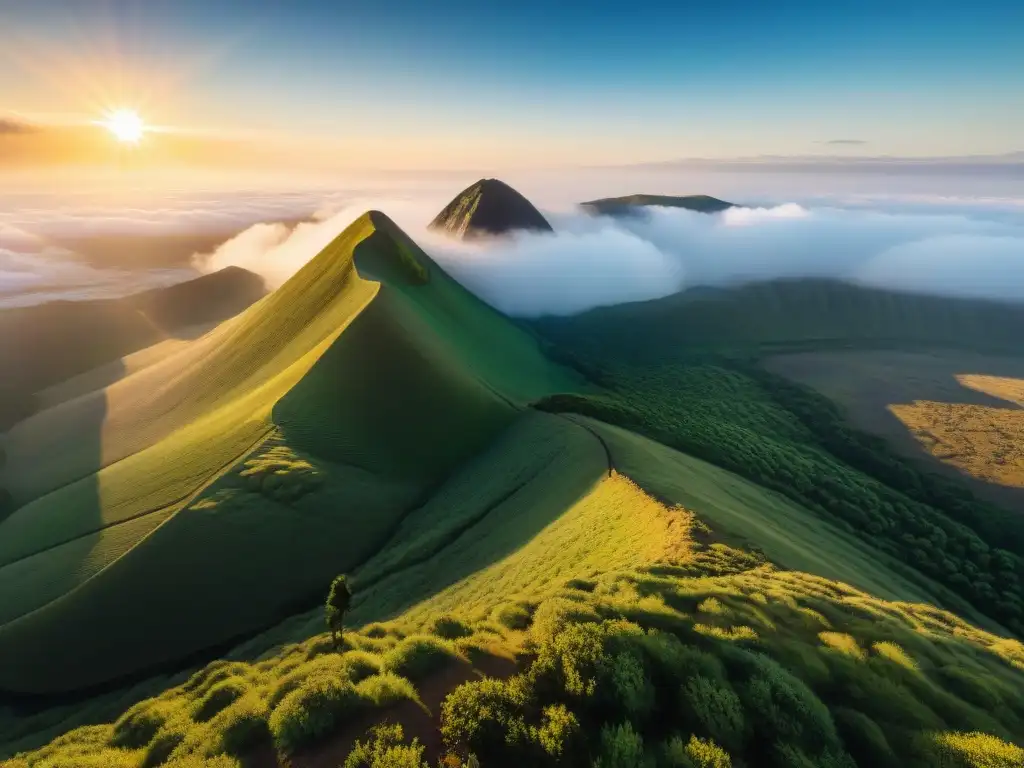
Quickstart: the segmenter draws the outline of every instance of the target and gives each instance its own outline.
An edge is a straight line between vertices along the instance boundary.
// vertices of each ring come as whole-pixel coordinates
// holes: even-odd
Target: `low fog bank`
[[[636,180],[612,188],[609,181],[585,191],[572,178],[548,185],[544,177],[508,180],[541,208],[556,229],[555,234],[523,234],[484,242],[462,243],[427,231],[427,225],[456,191],[476,177],[418,184],[289,192],[179,193],[127,205],[122,201],[57,203],[27,196],[0,210],[0,307],[47,301],[121,295],[175,282],[233,265],[261,274],[272,288],[279,286],[367,209],[380,209],[389,215],[453,276],[497,308],[520,317],[575,313],[597,306],[656,298],[698,285],[720,286],[781,277],[828,277],[899,290],[1006,300],[1024,300],[1024,197],[865,193],[843,196],[794,196],[789,203],[757,196],[755,187],[731,195],[729,189],[672,180],[675,191],[709,192],[748,205],[713,216],[656,207],[641,216],[619,219],[589,216],[572,203],[589,197],[638,191],[669,192],[668,181],[648,188]],[[143,237],[119,245],[126,253],[116,261],[97,259],[66,238],[121,236]],[[166,240],[180,250],[199,232],[206,240],[173,263],[146,256]]]
[[[860,208],[808,207],[793,203],[757,208],[737,207],[715,216],[657,207],[633,218],[594,217],[576,210],[546,213],[556,230],[554,234],[524,233],[483,242],[463,243],[426,231],[425,226],[436,209],[407,201],[364,201],[290,230],[279,225],[260,225],[243,232],[210,254],[197,257],[196,267],[210,271],[234,264],[260,273],[276,288],[370,206],[384,210],[454,277],[491,304],[512,316],[570,315],[597,306],[657,298],[694,286],[723,286],[777,278],[836,278],[871,286],[951,296],[1024,301],[1024,221],[954,213],[912,213]]]

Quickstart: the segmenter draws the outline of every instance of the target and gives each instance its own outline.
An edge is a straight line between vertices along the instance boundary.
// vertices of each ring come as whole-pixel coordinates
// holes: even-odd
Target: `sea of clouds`
[[[1013,198],[822,199],[734,208],[714,216],[667,208],[651,208],[642,216],[619,218],[592,216],[570,205],[544,211],[556,230],[553,234],[526,233],[466,244],[426,230],[426,226],[455,190],[449,189],[385,194],[304,192],[273,195],[239,193],[196,200],[186,195],[158,206],[105,208],[97,206],[10,208],[0,215],[0,307],[46,300],[120,294],[235,265],[260,273],[272,288],[280,285],[364,211],[373,208],[386,212],[453,276],[498,309],[519,317],[574,313],[598,306],[657,298],[697,285],[719,286],[774,278],[827,277],[898,290],[1024,302],[1024,200]],[[74,253],[53,245],[54,238],[73,235],[123,233],[155,235],[189,233],[204,228],[224,235],[223,243],[174,270],[105,269],[86,263]]]

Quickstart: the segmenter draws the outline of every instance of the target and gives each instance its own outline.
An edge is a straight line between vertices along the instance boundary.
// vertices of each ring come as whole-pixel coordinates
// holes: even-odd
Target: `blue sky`
[[[748,1],[672,4],[522,0],[511,3],[386,0],[381,2],[93,0],[0,1],[0,109],[37,120],[86,118],[99,107],[136,106],[149,120],[178,129],[265,136],[300,153],[303,148],[339,145],[366,163],[445,167],[459,161],[497,165],[624,163],[695,157],[814,154],[927,156],[1004,153],[1024,149],[1024,4],[1018,1],[805,3]]]

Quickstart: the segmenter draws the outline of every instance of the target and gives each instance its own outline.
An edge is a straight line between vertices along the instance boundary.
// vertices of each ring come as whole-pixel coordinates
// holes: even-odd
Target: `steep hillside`
[[[756,283],[731,289],[695,289],[656,300],[598,308],[577,316],[543,318],[535,326],[545,335],[580,357],[632,363],[658,363],[711,352],[858,346],[863,347],[941,346],[982,351],[1024,353],[1024,338],[1019,331],[1024,323],[1024,305],[899,293],[833,281],[804,279]]]
[[[716,213],[732,208],[734,204],[706,195],[668,196],[663,195],[636,194],[620,197],[599,199],[580,203],[581,207],[590,212],[603,215],[619,215],[635,213],[646,207],[661,207],[680,208],[702,213]]]
[[[552,231],[552,227],[538,210],[521,194],[500,180],[494,179],[481,179],[457,195],[434,219],[430,227],[461,239],[505,234],[518,230]]]
[[[519,407],[545,393],[576,388],[577,380],[542,357],[533,339],[455,283],[385,216],[370,212],[359,219],[278,291],[210,334],[106,388],[56,405],[21,423],[7,436],[4,480],[19,507],[0,524],[0,665],[0,689],[23,691],[71,690],[94,685],[235,637],[290,613],[335,572],[353,567],[373,553],[424,494],[514,420]],[[237,595],[272,570],[261,600],[237,600]],[[76,636],[76,655],[60,653],[70,631]]]
[[[85,301],[58,301],[35,306],[0,311],[0,358],[4,371],[0,387],[0,431],[35,410],[32,394],[63,380],[167,338],[194,335],[200,327],[221,321],[242,311],[265,295],[266,289],[261,278],[243,269],[230,267],[218,272],[165,288],[154,289],[123,298]]]

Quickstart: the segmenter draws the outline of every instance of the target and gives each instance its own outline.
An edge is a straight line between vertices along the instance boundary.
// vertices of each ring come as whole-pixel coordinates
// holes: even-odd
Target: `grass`
[[[959,598],[940,603],[972,616],[984,616],[1019,633],[1024,612],[1019,585],[1024,563],[1018,553],[1024,525],[1020,516],[981,502],[953,482],[921,472],[893,453],[884,443],[849,429],[830,402],[757,367],[735,361],[665,366],[644,369],[608,368],[604,375],[610,389],[604,394],[552,396],[537,406],[554,412],[574,412],[612,422],[719,465],[775,491],[811,511],[825,523],[860,538],[871,547],[909,565]]]
[[[29,501],[0,524],[0,593],[17,597],[5,606],[8,622],[0,627],[0,688],[24,692],[55,692],[87,687],[160,664],[268,625],[317,599],[322,580],[364,562],[379,549],[419,498],[514,420],[519,405],[543,393],[580,386],[575,376],[547,362],[532,338],[460,287],[384,216],[371,212],[359,219],[281,289],[205,337],[98,392],[43,412],[21,426],[6,444],[15,497]],[[266,585],[260,600],[238,600],[255,582]],[[69,633],[76,637],[76,655],[60,652]]]
[[[823,280],[801,279],[754,283],[731,289],[694,289],[660,299],[601,308],[571,317],[541,319],[534,325],[552,341],[586,359],[641,364],[676,362],[704,353],[786,351],[859,348],[880,349],[946,348],[983,352],[1019,354],[1024,351],[1024,341],[1016,329],[1024,322],[1024,310],[1018,305],[900,293]]]
[[[111,764],[138,767],[157,753],[174,760],[246,757],[253,745],[272,743],[302,766],[305,752],[378,711],[383,719],[397,702],[419,700],[421,687],[473,648],[501,646],[522,655],[521,674],[506,682],[492,679],[453,688],[443,704],[442,735],[453,754],[475,753],[482,765],[614,764],[626,754],[645,762],[671,757],[672,765],[764,764],[779,765],[939,765],[941,760],[1015,758],[1024,730],[1024,709],[1016,693],[1024,682],[1024,647],[927,604],[882,599],[837,580],[779,568],[758,557],[707,539],[707,528],[690,513],[656,502],[621,475],[604,475],[590,480],[589,490],[516,549],[499,558],[490,540],[520,524],[519,516],[499,507],[466,529],[475,548],[459,551],[459,538],[437,549],[431,567],[444,568],[475,549],[490,550],[491,565],[477,569],[432,597],[377,623],[346,631],[343,654],[332,653],[326,633],[278,646],[249,661],[217,662],[155,698],[140,702],[114,724],[79,728],[18,759],[33,768],[58,755],[99,754]],[[603,450],[583,427],[555,416],[533,413],[505,436],[510,454],[528,432],[538,440],[579,435]],[[366,618],[387,606],[390,592],[368,588],[355,612]],[[409,518],[409,532],[393,541],[406,557],[428,528],[428,520]],[[452,503],[482,470],[472,464],[440,496]],[[405,589],[425,572],[403,567],[387,573]],[[507,625],[490,619],[517,603],[524,606]],[[371,742],[362,742],[353,759],[370,759]],[[405,743],[399,735],[380,747],[392,750]],[[447,503],[419,514],[442,515]],[[605,428],[615,456],[614,429]],[[456,621],[458,639],[446,637]]]

